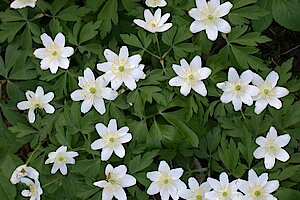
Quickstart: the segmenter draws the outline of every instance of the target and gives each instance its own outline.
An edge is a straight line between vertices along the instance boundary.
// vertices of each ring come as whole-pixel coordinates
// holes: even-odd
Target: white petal
[[[279,181],[275,180],[271,181],[267,181],[269,182],[265,185],[264,189],[267,193],[271,193],[275,191],[279,188]]]
[[[114,169],[112,165],[110,164],[108,164],[105,169],[105,175],[107,176],[111,173],[113,173],[113,169]]]
[[[186,199],[192,199],[193,197],[194,196],[192,191],[188,189],[180,189],[178,192],[178,194],[181,198]]]
[[[66,175],[67,173],[67,168],[66,164],[62,164],[60,167],[60,171],[62,175]]]
[[[219,193],[218,193],[214,191],[210,191],[212,192],[206,192],[205,194],[205,198],[209,200],[214,200],[221,199],[219,197]]]
[[[43,107],[46,113],[47,113],[51,114],[55,112],[55,109],[52,105],[48,104],[44,104]]]
[[[262,77],[255,73],[253,73],[253,76],[252,83],[257,86],[264,83],[264,79],[263,81]]]
[[[180,89],[180,93],[185,96],[186,96],[190,93],[191,87],[191,86],[184,83],[181,87]]]
[[[173,64],[172,67],[175,72],[178,76],[182,76],[181,77],[185,75],[185,71],[184,73],[183,67],[179,66],[180,65]]]
[[[233,98],[233,94],[230,92],[224,92],[221,97],[220,99],[222,101],[220,102],[227,103],[231,102]]]
[[[264,99],[260,99],[256,101],[255,104],[255,110],[254,110],[256,114],[260,114],[267,106],[268,105],[268,101]]]
[[[104,148],[106,145],[103,139],[98,139],[94,141],[91,145],[91,149],[96,150]]]
[[[206,29],[206,26],[203,22],[199,21],[193,21],[190,27],[190,31],[193,33],[197,33]]]
[[[56,60],[52,60],[50,64],[50,72],[53,74],[57,73],[59,65],[58,61]]]
[[[259,147],[253,152],[253,156],[257,159],[260,159],[264,157],[265,157],[266,153],[265,149],[261,147]]]
[[[215,41],[217,39],[218,35],[218,29],[216,25],[212,24],[208,24],[206,27],[206,32],[208,39],[212,40],[210,41]]]
[[[51,170],[51,174],[55,174],[56,173],[60,166],[57,162],[54,162],[53,166]]]
[[[220,186],[224,188],[227,188],[229,184],[229,182],[228,175],[224,172],[221,173],[219,179],[220,177]]]
[[[267,100],[270,105],[271,106],[277,109],[279,109],[283,106],[282,105],[281,101],[277,98],[274,97],[272,98],[267,99]]]
[[[268,133],[267,134],[266,138],[268,139],[275,140],[277,139],[277,130],[272,126],[271,126]]]
[[[145,30],[145,28],[147,25],[148,24],[144,21],[139,19],[134,19],[133,22],[140,27],[144,28]]]
[[[257,137],[259,138],[256,138],[255,142],[259,145],[262,146],[266,146],[267,141],[268,143],[267,139],[261,136]]]
[[[30,123],[34,123],[35,119],[35,116],[34,109],[29,109],[28,114],[28,118]]]
[[[274,167],[275,163],[275,157],[273,156],[268,155],[270,154],[266,154],[265,157],[264,162],[266,169],[272,169]]]
[[[115,78],[115,79],[111,81],[111,85],[112,89],[117,90],[119,89],[123,82],[121,79],[117,78]]]
[[[80,101],[85,99],[85,97],[83,93],[83,90],[77,89],[79,90],[75,90],[75,91],[71,93],[71,99],[74,101]]]
[[[110,191],[109,190],[104,188],[102,194],[102,200],[112,200],[114,195],[114,193]]]
[[[111,119],[109,122],[108,126],[108,130],[115,133],[116,131],[117,133],[117,123],[116,119]]]
[[[98,187],[103,188],[107,185],[107,181],[103,180],[95,182],[92,184]]]
[[[230,33],[231,31],[231,27],[230,25],[226,20],[219,18],[216,24],[218,31],[222,32],[223,33]]]
[[[145,9],[147,10],[144,10],[144,17],[146,21],[148,21],[152,19],[153,17],[153,16],[150,10],[149,9]]]
[[[103,124],[101,123],[99,123],[95,125],[95,127],[97,131],[97,132],[101,138],[102,137],[108,132],[108,131],[107,127]]]
[[[138,66],[142,59],[140,55],[138,54],[136,55],[134,55],[128,58],[128,64],[131,65]]]
[[[277,159],[283,162],[286,162],[290,157],[288,153],[284,150],[283,149],[279,149],[277,153],[276,158]]]
[[[275,97],[280,98],[281,98],[288,95],[289,94],[289,90],[285,89],[287,88],[279,87],[275,87],[274,89]]]
[[[217,7],[214,13],[214,16],[217,17],[222,17],[228,14],[230,10],[233,6],[230,2],[226,2]]]
[[[195,190],[199,188],[199,184],[197,180],[193,177],[190,177],[188,180],[188,185],[190,189]]]
[[[208,176],[207,181],[214,190],[218,190],[220,187],[220,182],[215,179],[209,177]]]
[[[159,8],[155,11],[154,16],[154,18],[159,19],[161,18],[161,9]]]
[[[89,81],[92,82],[96,81],[95,80],[95,77],[91,69],[90,68],[86,68],[84,71],[84,78]]]
[[[198,81],[197,84],[192,86],[192,89],[202,96],[206,96],[207,94],[207,90],[203,82],[202,81]]]
[[[63,48],[65,45],[65,37],[62,33],[58,33],[55,38],[54,41],[54,42],[57,46],[58,44],[60,48]]]
[[[253,77],[253,72],[251,70],[247,70],[241,74],[240,78],[241,82],[243,85],[247,85],[252,81]]]
[[[237,182],[237,186],[239,190],[243,192],[245,194],[251,193],[250,192],[250,190],[248,182],[244,180],[239,179]]]
[[[169,174],[168,172],[169,176],[173,179],[171,180],[176,180],[180,178],[183,174],[183,172],[184,172],[182,168],[178,168],[170,170]]]
[[[134,79],[132,78],[126,78],[124,81],[124,83],[131,91],[135,89],[136,89],[137,85]]]
[[[201,79],[202,80],[207,79],[210,75],[212,72],[212,70],[211,69],[206,67],[202,67],[199,71],[200,71]]]
[[[54,96],[54,93],[52,92],[48,92],[50,93],[45,94],[42,98],[43,103],[48,103],[53,100]]]
[[[158,181],[161,175],[161,173],[157,171],[152,171],[154,172],[148,172],[146,175],[146,177],[152,181]]]
[[[160,189],[159,185],[155,182],[152,182],[147,190],[147,194],[152,195],[159,193]]]
[[[129,54],[127,46],[122,46],[119,52],[119,59],[122,60],[127,60],[129,55]]]
[[[234,105],[234,110],[237,111],[241,110],[242,106],[242,102],[240,98],[235,96],[234,96],[232,100],[232,104]]]
[[[92,108],[93,102],[92,100],[85,99],[82,103],[81,107],[81,111],[82,113],[86,113]]]
[[[208,4],[207,4],[206,0],[196,0],[196,4],[197,8],[202,9],[207,9],[208,8]]]
[[[69,57],[74,54],[74,49],[71,47],[64,47],[62,50],[61,56],[64,57]]]
[[[119,56],[115,53],[109,49],[105,49],[104,54],[105,57],[107,61],[112,62],[113,62],[119,59]]]
[[[159,22],[159,26],[161,26],[169,19],[170,15],[170,13],[165,13],[167,14],[164,14],[161,18]]]
[[[68,69],[70,62],[68,58],[62,58],[60,59],[59,60],[59,66],[64,69]]]
[[[98,112],[102,115],[106,112],[105,104],[103,98],[95,98],[93,104],[95,108],[97,111]]]
[[[200,56],[195,56],[192,60],[190,64],[190,67],[193,69],[197,69],[201,68],[202,64],[202,61]]]
[[[34,56],[40,59],[44,59],[46,56],[45,57],[46,52],[46,48],[38,48],[40,49],[36,49],[33,54],[34,54]]]
[[[127,143],[128,142],[132,139],[132,135],[128,133],[123,136],[121,137],[120,138],[119,140],[121,144],[123,143]]]
[[[114,147],[114,151],[116,155],[120,158],[123,158],[125,155],[125,151],[124,147],[120,144],[115,146]]]
[[[287,145],[289,142],[291,138],[289,134],[283,134],[285,135],[281,135],[276,138],[276,143],[277,143],[279,147],[283,147]]]
[[[40,63],[40,66],[42,70],[46,70],[50,68],[51,59],[50,61],[48,58],[44,58]]]
[[[198,20],[200,20],[200,13],[198,9],[196,8],[192,8],[188,13],[190,17],[191,17],[196,20],[196,21],[195,20],[191,25],[191,27],[193,26],[192,25],[194,22],[200,22],[199,26],[201,24],[203,26],[204,24]],[[194,26],[198,26],[196,23],[195,25],[193,25]],[[191,32],[192,31],[193,32],[191,29],[190,27]],[[203,30],[206,28],[202,29]],[[198,30],[197,32],[199,32]]]
[[[19,102],[17,105],[17,108],[20,110],[26,110],[30,108],[30,104],[29,101],[21,101],[23,102]]]
[[[220,0],[211,0],[207,2],[209,6],[211,9],[211,10],[215,10],[219,5],[220,7]]]
[[[231,67],[228,72],[228,81],[230,82],[237,83],[239,80],[240,79],[238,74],[235,68]]]
[[[242,102],[249,106],[251,106],[253,103],[253,101],[250,95],[248,94],[244,94],[240,96]]]
[[[170,196],[167,190],[160,190],[160,192],[161,200],[169,200],[169,196]]]
[[[37,98],[42,98],[44,95],[44,89],[40,86],[39,85],[36,89],[35,96]]]
[[[122,179],[121,183],[121,187],[128,187],[132,186],[136,184],[136,180],[133,176],[126,174],[125,174]]]
[[[101,160],[103,161],[107,161],[111,156],[113,152],[113,149],[111,148],[106,148],[108,147],[104,148],[103,149],[101,153]]]
[[[40,37],[44,46],[47,47],[54,45],[52,38],[45,33],[43,33]]]
[[[161,26],[157,29],[157,32],[164,32],[171,28],[172,27],[172,23],[167,23]]]
[[[161,161],[159,165],[158,170],[160,172],[169,172],[170,170],[170,168],[166,161]]]
[[[278,73],[274,71],[270,72],[266,78],[266,82],[270,83],[272,86],[273,87],[275,87],[278,81],[279,77]]]
[[[170,78],[169,85],[172,86],[182,86],[184,81],[181,77],[177,76],[175,78],[174,76],[171,80]]]
[[[22,196],[26,197],[30,197],[31,196],[31,192],[28,190],[23,190],[21,193]]]
[[[119,200],[127,200],[126,194],[124,190],[121,186],[117,186],[118,189],[113,192],[115,197]]]

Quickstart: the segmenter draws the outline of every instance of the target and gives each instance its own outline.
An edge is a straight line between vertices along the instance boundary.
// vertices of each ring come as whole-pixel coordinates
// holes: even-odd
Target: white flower
[[[106,87],[109,83],[105,81],[102,76],[101,76],[96,79],[91,69],[87,67],[84,71],[84,75],[83,77],[79,76],[78,80],[79,80],[78,86],[82,88],[82,89],[75,90],[75,91],[71,93],[71,99],[74,101],[79,101],[83,100],[83,102],[81,106],[81,111],[82,113],[86,113],[94,106],[95,108],[101,115],[105,113],[106,111],[104,100],[104,99],[109,100],[113,100],[117,98],[118,94],[118,93],[110,88]]]
[[[167,5],[167,2],[164,0],[146,0],[145,3],[148,7],[153,7],[151,8],[159,7],[163,7]]]
[[[27,177],[28,177],[35,180],[39,178],[39,174],[38,171],[31,167],[24,164],[17,167],[14,171],[10,179],[11,183],[14,184],[15,184],[21,181],[22,178]]]
[[[243,195],[239,192],[237,192],[237,188],[236,181],[233,181],[229,183],[228,175],[224,172],[222,172],[219,177],[220,181],[217,180],[209,177],[207,180],[207,181],[210,185],[212,187],[213,191],[205,193],[205,198],[207,198],[209,200],[233,200],[240,199]]]
[[[197,8],[193,8],[189,11],[189,15],[196,20],[191,24],[190,29],[191,32],[194,33],[201,32],[199,31],[206,30],[207,35],[210,40],[214,41],[216,40],[218,35],[218,30],[222,33],[227,33],[231,32],[231,27],[229,23],[220,17],[223,17],[228,14],[230,10],[233,6],[230,2],[226,2],[220,5],[220,0],[211,0],[207,2],[205,1],[207,0],[196,0],[196,4]]]
[[[266,173],[261,174],[259,178],[253,169],[250,169],[248,175],[248,181],[243,180],[239,180],[237,181],[237,185],[240,191],[242,191],[245,195],[242,199],[249,200],[275,200],[278,199],[269,193],[271,193],[277,190],[279,186],[279,181],[275,180],[271,181],[268,181],[268,174]]]
[[[10,7],[16,9],[20,9],[28,6],[34,8],[36,4],[36,1],[38,0],[17,0],[13,1],[10,5]]]
[[[277,137],[277,130],[272,126],[271,126],[269,131],[267,134],[266,138],[261,136],[256,139],[256,143],[260,146],[253,152],[253,156],[257,159],[259,159],[264,158],[264,162],[266,169],[271,169],[274,167],[275,163],[275,159],[277,159],[283,162],[286,162],[290,157],[288,153],[283,149],[281,148],[288,144],[291,138],[289,134],[285,134]]]
[[[207,79],[208,77],[211,73],[211,69],[206,67],[202,67],[202,63],[201,58],[200,56],[195,56],[189,65],[185,59],[182,59],[180,62],[181,66],[175,64],[174,63],[172,67],[175,72],[178,76],[175,77],[170,80],[169,83],[172,86],[181,86],[180,91],[180,93],[186,96],[189,94],[191,89],[192,89],[199,94],[203,96],[207,96],[207,90],[202,80]]]
[[[29,190],[24,190],[21,192],[22,196],[26,197],[30,197],[30,200],[40,200],[40,197],[43,193],[43,191],[41,187],[40,188],[40,183],[37,178],[36,180],[35,178],[34,182],[31,180],[27,178],[23,178],[22,177],[21,182],[25,184],[29,187]]]
[[[161,161],[158,168],[158,171],[148,172],[146,176],[148,176],[146,177],[152,181],[153,181],[150,185],[147,191],[147,194],[152,195],[159,193],[160,193],[161,199],[164,200],[169,200],[170,195],[174,200],[179,200],[178,190],[185,189],[186,189],[186,185],[179,178],[183,175],[183,171],[184,172],[182,168],[170,169],[169,165],[164,161]]]
[[[29,109],[28,116],[29,121],[30,123],[34,123],[35,119],[35,114],[34,112],[36,108],[43,109],[44,109],[46,113],[50,113],[50,114],[54,113],[55,109],[52,105],[49,104],[49,103],[54,97],[54,93],[52,92],[50,92],[46,94],[44,94],[44,89],[40,86],[39,85],[36,89],[35,93],[32,91],[28,91],[25,93],[27,100],[27,101],[18,102],[17,107],[19,110],[25,110]]]
[[[67,153],[67,147],[65,146],[61,146],[54,152],[50,152],[48,155],[49,158],[45,161],[45,164],[54,163],[52,168],[51,171],[52,174],[55,174],[57,171],[59,169],[62,175],[66,175],[67,173],[67,168],[66,164],[75,164],[75,159],[73,158],[79,155],[78,153],[73,151],[68,151]]]
[[[117,123],[116,119],[111,119],[109,122],[107,128],[104,124],[100,123],[96,124],[96,128],[97,132],[101,138],[96,140],[91,144],[91,148],[94,150],[102,149],[101,155],[101,159],[102,161],[106,161],[111,157],[113,152],[119,157],[122,158],[125,156],[125,150],[122,144],[125,143],[129,142],[132,138],[132,137],[131,133],[128,133],[129,129],[126,125],[118,130],[117,129]]]
[[[242,106],[242,102],[250,106],[254,103],[252,97],[258,95],[259,91],[260,90],[256,87],[248,84],[252,81],[253,77],[253,72],[249,70],[246,71],[242,73],[240,77],[235,69],[231,67],[229,70],[228,75],[228,81],[223,82],[221,83],[217,83],[217,87],[223,90],[224,92],[221,97],[221,102],[226,103],[232,102],[234,106],[234,110],[236,111],[241,110]]]
[[[197,180],[193,177],[192,177],[188,179],[188,184],[190,189],[185,189],[179,190],[178,194],[179,194],[180,197],[185,199],[188,200],[208,200],[204,197],[205,195],[205,193],[210,191],[211,190],[211,186],[206,182],[202,183],[199,187],[199,184]]]
[[[152,33],[161,32],[162,32],[166,31],[172,27],[172,23],[165,23],[168,19],[171,16],[169,15],[171,14],[167,13],[162,16],[161,15],[161,9],[157,9],[153,15],[149,9],[147,9],[144,11],[144,15],[145,21],[140,19],[134,19],[134,21],[133,22],[139,26]]]
[[[255,114],[259,114],[266,108],[268,104],[271,106],[277,108],[275,109],[279,109],[283,106],[279,98],[283,97],[289,94],[289,92],[286,88],[280,87],[276,87],[277,82],[279,78],[279,76],[277,72],[273,71],[267,75],[265,82],[258,74],[254,74],[253,78],[252,83],[260,89],[260,91],[258,95],[252,98],[255,102]]]
[[[74,54],[74,49],[71,47],[65,47],[65,37],[62,33],[58,33],[55,38],[54,41],[45,33],[43,33],[40,37],[45,48],[41,48],[34,50],[34,55],[38,58],[43,60],[40,63],[41,68],[42,70],[46,70],[50,68],[51,73],[54,74],[58,71],[58,67],[60,67],[64,69],[68,68],[70,63],[68,57],[69,57]]]
[[[107,61],[107,62],[101,64],[97,64],[97,68],[99,71],[106,72],[103,76],[106,81],[111,83],[112,89],[117,90],[121,86],[123,82],[130,90],[134,90],[137,86],[136,82],[140,79],[144,79],[145,75],[143,71],[144,65],[140,64],[142,59],[139,54],[135,55],[129,57],[129,52],[127,47],[123,46],[120,50],[119,55],[118,55],[109,49],[104,50],[104,55]]]
[[[96,187],[104,188],[102,194],[102,200],[110,200],[114,197],[119,200],[127,200],[127,197],[125,192],[123,188],[130,187],[136,184],[136,180],[133,176],[126,174],[127,170],[127,169],[125,165],[121,165],[114,168],[113,167],[112,165],[108,164],[105,170],[106,180],[101,180],[93,183],[93,185],[98,186]]]

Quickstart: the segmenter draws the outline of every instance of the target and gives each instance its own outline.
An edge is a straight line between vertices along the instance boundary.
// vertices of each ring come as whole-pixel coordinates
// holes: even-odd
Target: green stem
[[[49,182],[44,185],[43,184],[43,188],[44,188],[54,183],[62,178],[62,176],[60,176],[55,179]]]
[[[171,47],[163,54],[162,59],[164,59],[172,49],[174,47]]]
[[[157,45],[159,55],[160,59],[159,57],[160,63],[162,66],[163,70],[163,74],[167,73],[166,72],[164,64],[164,60],[162,56],[160,47],[157,33],[155,33],[155,37]]]
[[[247,119],[246,118],[244,114],[242,109],[240,110],[242,115],[243,119]]]
[[[160,57],[157,55],[153,53],[146,49],[144,49],[144,51],[156,58],[160,60]]]
[[[41,144],[41,141],[38,145],[30,155],[27,161],[26,160],[26,164],[27,166],[30,162],[32,158],[32,157],[36,151],[40,148]]]

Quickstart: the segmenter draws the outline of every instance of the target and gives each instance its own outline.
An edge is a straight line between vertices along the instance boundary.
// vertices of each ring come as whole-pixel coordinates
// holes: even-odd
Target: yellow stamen
[[[90,93],[95,94],[96,92],[96,88],[92,87],[91,89],[90,87]]]
[[[268,89],[264,89],[263,91],[265,95],[266,93],[266,96],[269,92],[269,90]]]
[[[123,66],[119,66],[118,69],[121,73],[122,72],[125,70],[125,67]]]
[[[164,182],[166,184],[168,184],[169,181],[167,180],[169,179],[165,179]]]
[[[239,85],[238,84],[235,88],[235,90],[239,91],[240,89],[241,91],[241,86]]]
[[[207,16],[208,20],[213,20],[214,18],[214,16],[210,14]]]
[[[257,189],[254,193],[255,196],[260,196],[261,194],[262,193],[258,190]]]
[[[52,54],[52,56],[57,56],[57,51],[53,51]]]

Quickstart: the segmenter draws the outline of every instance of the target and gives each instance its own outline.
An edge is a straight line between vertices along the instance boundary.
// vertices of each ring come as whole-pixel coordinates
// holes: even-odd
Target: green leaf
[[[89,8],[81,7],[73,5],[63,10],[56,15],[57,18],[68,21],[76,21],[80,20],[80,18],[84,16],[91,11]]]
[[[148,152],[143,155],[143,157],[141,157],[141,155],[136,156],[130,161],[129,166],[129,170],[131,174],[134,174],[138,172],[143,170],[152,164],[153,162],[154,157],[158,155],[159,151],[160,150],[155,150]]]
[[[100,32],[101,38],[104,38],[112,29],[112,24],[113,22],[116,26],[117,24],[119,19],[118,18],[118,1],[116,0],[108,0],[100,12],[97,19],[102,20],[101,26],[101,30]]]
[[[95,37],[98,33],[97,29],[101,26],[100,25],[101,21],[98,21],[94,23],[90,22],[84,25],[82,29],[81,30],[79,40],[79,44],[83,43]]]
[[[299,9],[300,5],[300,1],[296,0],[273,0],[272,7],[272,13],[275,21],[279,23],[281,25],[285,27],[294,31],[300,31],[300,19],[299,21],[300,15]]]
[[[176,115],[171,114],[173,113],[162,113],[162,116],[170,123],[174,126],[176,127],[183,137],[184,138],[191,143],[192,147],[198,147],[199,143],[199,140],[197,134],[184,123],[180,120],[179,120],[175,117]]]
[[[14,200],[16,195],[16,187],[13,185],[11,183],[8,178],[0,174],[0,199],[7,200]]]

